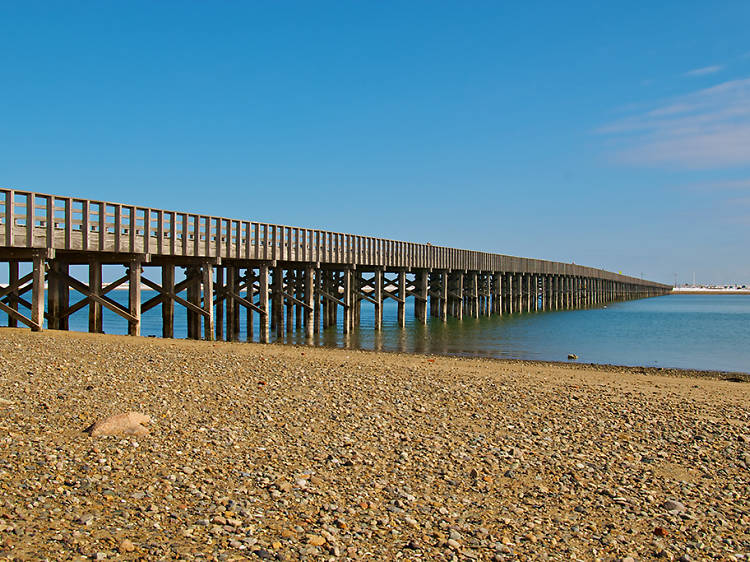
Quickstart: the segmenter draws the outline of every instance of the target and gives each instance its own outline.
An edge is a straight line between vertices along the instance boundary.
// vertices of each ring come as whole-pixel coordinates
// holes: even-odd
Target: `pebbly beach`
[[[745,378],[688,372],[415,355],[293,346],[175,340],[8,328],[0,330],[0,559],[367,560],[750,560],[750,387]],[[102,418],[131,412],[148,416],[147,433],[93,436],[83,431]]]

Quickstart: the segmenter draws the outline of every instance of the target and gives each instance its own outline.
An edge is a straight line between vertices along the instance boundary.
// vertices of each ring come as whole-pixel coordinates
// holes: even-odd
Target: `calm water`
[[[360,330],[345,337],[340,330],[329,330],[315,338],[316,345],[395,351],[507,358],[565,361],[569,352],[577,354],[580,362],[620,364],[750,372],[750,295],[669,295],[649,299],[611,304],[604,308],[536,313],[458,321],[451,319],[446,323],[433,320],[426,326],[414,323],[412,309],[407,307],[407,327],[400,330],[396,324],[396,302],[386,301],[383,330],[377,334],[373,329],[373,307],[363,302]],[[142,335],[161,335],[161,313],[159,306],[143,315]],[[104,329],[106,333],[126,333],[128,324],[113,313],[105,310]],[[175,332],[177,337],[186,337],[185,309],[176,304]],[[85,308],[71,317],[70,329],[85,331],[89,325]],[[284,336],[286,342],[306,343],[298,333]],[[128,292],[113,291],[114,299],[125,304]],[[0,312],[0,324],[7,325],[6,316]],[[143,301],[154,294],[144,290]],[[71,301],[79,300],[77,294]]]

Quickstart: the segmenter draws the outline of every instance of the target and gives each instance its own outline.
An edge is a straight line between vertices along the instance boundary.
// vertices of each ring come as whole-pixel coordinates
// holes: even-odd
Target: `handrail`
[[[668,288],[669,286],[586,266],[380,238],[331,231],[165,210],[133,205],[0,188],[0,246],[15,248],[40,248],[85,252],[141,253],[164,256],[183,256],[246,260],[302,262],[396,268],[429,268],[439,270],[463,270],[549,274],[610,280],[636,285]]]

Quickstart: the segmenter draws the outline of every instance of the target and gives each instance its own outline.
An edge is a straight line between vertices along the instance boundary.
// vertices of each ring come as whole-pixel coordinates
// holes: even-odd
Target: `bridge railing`
[[[66,251],[146,254],[170,256],[211,257],[242,260],[273,260],[330,264],[356,264],[360,266],[449,269],[569,275],[612,280],[640,285],[659,285],[654,283],[597,269],[557,262],[495,254],[328,231],[187,213],[103,201],[58,196],[11,189],[0,189],[0,246],[19,248],[47,248]]]

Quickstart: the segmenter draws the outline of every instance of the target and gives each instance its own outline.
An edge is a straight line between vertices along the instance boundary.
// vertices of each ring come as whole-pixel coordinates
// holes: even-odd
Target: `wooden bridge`
[[[128,322],[128,334],[140,335],[141,314],[161,305],[164,337],[174,337],[175,303],[186,309],[189,338],[238,340],[243,321],[248,340],[268,341],[271,330],[280,334],[301,329],[308,336],[338,324],[340,310],[344,333],[358,327],[362,301],[374,304],[376,330],[382,327],[384,298],[397,301],[398,324],[404,327],[407,298],[413,298],[415,319],[424,323],[433,318],[492,315],[598,306],[613,301],[668,294],[670,286],[592,268],[570,264],[296,227],[155,209],[145,207],[0,188],[0,261],[8,262],[9,284],[0,288],[0,310],[7,314],[10,327],[22,323],[34,330],[49,329],[67,329],[70,315],[88,307],[89,331],[102,332],[102,308],[108,308]],[[121,265],[123,275],[105,286],[102,282],[103,264]],[[88,284],[70,275],[70,265],[88,265]],[[108,293],[128,285],[128,306],[116,302]],[[160,268],[161,285],[143,275],[147,268]],[[142,302],[142,286],[155,291],[156,295]],[[30,262],[30,273],[20,276],[20,263]],[[70,288],[84,296],[71,304]],[[176,283],[175,268],[184,268],[184,278]]]

